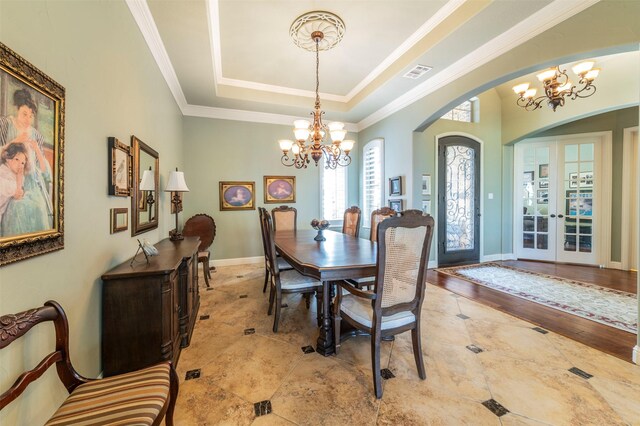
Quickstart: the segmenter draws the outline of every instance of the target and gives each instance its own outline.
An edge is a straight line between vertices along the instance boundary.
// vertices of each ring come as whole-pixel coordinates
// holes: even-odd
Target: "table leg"
[[[322,315],[322,324],[320,328],[316,351],[324,356],[328,356],[334,353],[334,339],[332,325],[331,294],[332,281],[323,281],[323,292]]]

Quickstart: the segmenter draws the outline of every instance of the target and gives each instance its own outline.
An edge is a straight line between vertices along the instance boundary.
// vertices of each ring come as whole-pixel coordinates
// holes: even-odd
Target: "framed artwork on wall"
[[[63,212],[64,172],[63,162],[64,148],[65,88],[0,42],[0,186],[14,190],[8,195],[0,195],[0,205],[4,206],[0,217],[0,266],[64,248],[64,216]]]
[[[108,137],[109,149],[109,165],[110,169],[109,178],[109,195],[111,195],[127,197],[131,195],[132,185],[132,159],[130,146],[124,144],[114,137]]]
[[[429,214],[430,216],[431,210],[431,201],[429,200],[422,200],[422,212],[425,214]]]
[[[389,195],[392,196],[397,196],[402,195],[402,180],[400,176],[396,176],[398,177],[393,177],[389,179]]]
[[[264,203],[295,203],[295,176],[264,176]]]
[[[388,203],[389,207],[397,212],[399,212],[403,211],[403,200],[401,199],[389,199]]]
[[[237,181],[219,181],[219,187],[220,211],[246,210],[255,210],[255,182]]]
[[[547,164],[539,164],[539,173],[538,175],[539,179],[549,178],[549,165]]]
[[[421,185],[422,190],[421,191],[422,195],[431,195],[431,175],[429,174],[423,174],[422,177],[422,187]]]
[[[128,208],[112,208],[110,216],[111,234],[128,230]]]

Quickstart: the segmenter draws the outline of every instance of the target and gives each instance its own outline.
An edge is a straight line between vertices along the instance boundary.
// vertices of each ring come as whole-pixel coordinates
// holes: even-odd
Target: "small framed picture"
[[[422,177],[422,192],[421,190],[422,195],[431,195],[431,175],[429,174],[423,174]]]
[[[128,208],[112,208],[110,212],[110,225],[111,234],[128,230]]]
[[[397,212],[401,212],[403,209],[403,200],[401,199],[389,199],[388,204],[389,202],[389,207]]]
[[[527,171],[523,173],[523,181],[524,183],[533,182],[534,178],[534,171]]]
[[[549,165],[547,164],[540,164],[539,167],[539,179],[549,178]]]
[[[540,204],[548,204],[548,190],[544,189],[546,190],[538,190],[537,193],[537,203]]]
[[[580,187],[585,188],[585,187],[589,188],[593,187],[593,172],[581,172],[580,175]]]
[[[219,189],[220,211],[246,210],[255,210],[255,182],[225,181],[219,181]]]
[[[425,214],[429,214],[430,216],[431,210],[431,201],[429,200],[422,200],[422,212]]]
[[[548,189],[549,185],[549,181],[548,179],[544,179],[539,181],[539,188],[544,189]]]
[[[132,161],[131,148],[124,144],[114,137],[108,137],[109,149],[109,164],[110,168],[109,181],[109,195],[111,195],[127,197],[131,195],[132,186]]]
[[[389,195],[393,196],[397,196],[402,195],[402,180],[401,176],[396,176],[398,177],[393,177],[389,179]]]
[[[570,173],[569,176],[569,188],[577,188],[578,186],[578,173]]]
[[[178,213],[183,211],[183,192],[173,192],[173,190],[170,194],[171,196],[171,200],[170,198],[171,204],[171,214],[175,214],[176,212],[176,203],[173,202],[175,196],[177,195],[179,200],[177,204],[177,211]]]
[[[264,203],[295,203],[295,176],[264,176]]]

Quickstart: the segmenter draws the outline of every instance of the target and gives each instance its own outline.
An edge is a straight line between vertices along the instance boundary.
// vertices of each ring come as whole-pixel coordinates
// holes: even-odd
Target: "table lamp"
[[[178,231],[178,213],[179,211],[178,206],[181,200],[178,194],[180,192],[189,192],[189,188],[187,186],[185,181],[183,172],[179,172],[177,168],[170,173],[168,183],[165,189],[165,192],[175,192],[175,194],[172,198],[171,202],[175,205],[175,221],[176,225],[174,233],[169,236],[172,241],[182,240],[184,239],[183,235]]]
[[[149,212],[149,222],[153,218],[151,217],[153,209],[152,208],[153,203],[155,202],[153,193],[156,189],[155,182],[155,177],[151,167],[151,165],[148,170],[144,170],[142,178],[140,182],[139,189],[142,191],[147,191],[147,197],[146,201],[148,206]]]

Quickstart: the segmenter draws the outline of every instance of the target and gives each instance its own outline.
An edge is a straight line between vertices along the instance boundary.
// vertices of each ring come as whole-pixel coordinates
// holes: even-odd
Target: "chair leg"
[[[276,333],[278,332],[279,321],[280,317],[282,300],[282,296],[280,292],[276,292],[275,303],[275,312],[274,319],[273,332]]]
[[[383,393],[380,366],[380,350],[381,340],[380,331],[374,329],[372,330],[371,343],[371,349],[372,365],[373,373],[374,391],[377,399],[381,399]]]
[[[209,280],[210,276],[208,271],[207,269],[208,267],[203,261],[202,266],[203,270],[203,274],[206,286],[208,288],[210,287],[210,283]]]
[[[308,309],[310,309],[310,303],[311,293],[304,293],[305,302],[307,310]]]
[[[173,365],[170,365],[170,376],[169,403],[167,411],[165,417],[165,422],[166,426],[173,426],[173,418],[176,402],[178,396],[179,386],[179,379]]]
[[[413,349],[416,365],[420,379],[425,380],[426,378],[426,374],[424,366],[422,350],[421,349],[421,341],[420,324],[418,320],[415,328],[411,330],[412,341],[413,345]]]
[[[265,279],[263,289],[263,293],[267,292],[266,291],[267,285],[269,281],[270,275],[269,269],[265,266]]]
[[[336,294],[333,305],[333,313],[334,321],[333,325],[334,339],[334,351],[337,356],[341,342],[341,317],[340,313],[342,294],[342,288],[338,285],[336,285]]]
[[[271,315],[273,311],[273,308],[275,296],[275,287],[272,282],[270,289],[269,300],[268,315]]]

